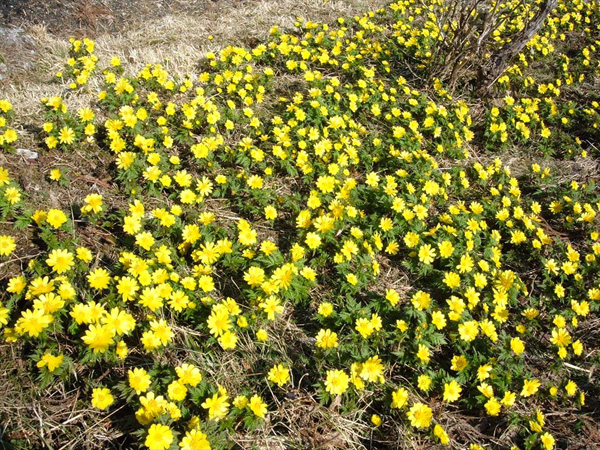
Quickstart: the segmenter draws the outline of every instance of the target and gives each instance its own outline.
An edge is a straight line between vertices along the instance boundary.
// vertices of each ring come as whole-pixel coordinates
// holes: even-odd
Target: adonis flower
[[[220,390],[219,393],[215,393],[212,397],[206,399],[201,405],[203,408],[208,410],[209,420],[219,420],[224,418],[227,414],[229,410],[229,404],[227,394],[225,390]]]
[[[20,317],[15,325],[15,331],[20,334],[27,334],[32,337],[38,337],[54,320],[52,315],[46,314],[44,310],[36,309],[28,310],[22,312]]]
[[[151,378],[144,368],[136,368],[128,371],[128,377],[129,385],[139,396],[139,394],[147,391],[150,386],[151,382]]]
[[[456,381],[457,380],[453,380],[449,383],[445,383],[444,388],[444,394],[443,396],[444,400],[451,403],[459,399],[462,389]]]
[[[268,379],[274,383],[280,386],[284,385],[288,382],[290,378],[289,371],[283,364],[278,364],[280,365],[273,366],[270,370],[268,374]]]
[[[426,405],[422,403],[418,402],[413,405],[408,412],[407,416],[410,421],[411,425],[417,428],[428,428],[431,424],[432,416],[432,412],[431,408]]]
[[[70,270],[74,264],[74,258],[72,253],[66,250],[60,249],[53,249],[50,253],[46,262],[51,269],[58,274],[61,274]]]
[[[91,213],[89,212],[97,213],[101,212],[103,208],[103,199],[102,195],[98,194],[90,194],[85,197],[85,205],[81,209],[82,213]]]
[[[61,227],[67,220],[66,216],[63,211],[55,209],[50,209],[47,214],[46,218],[46,222],[54,228],[57,229]]]
[[[316,346],[323,349],[334,348],[338,346],[338,338],[337,334],[329,329],[321,329],[318,333],[316,337]]]
[[[101,410],[107,409],[114,401],[114,398],[111,392],[108,388],[94,388],[92,395],[92,400],[91,402],[93,406]]]
[[[257,395],[253,395],[250,399],[248,406],[250,409],[257,417],[264,418],[267,412],[267,405],[263,401],[261,397]]]
[[[16,244],[14,240],[11,236],[1,235],[0,238],[0,256],[9,256],[16,248]]]
[[[420,261],[424,264],[429,265],[434,261],[436,254],[435,249],[429,244],[423,244],[419,249],[418,256]]]
[[[146,437],[145,442],[146,447],[150,450],[165,450],[169,448],[174,438],[173,433],[169,427],[165,425],[159,424],[153,424],[149,429]]]
[[[532,380],[524,380],[523,390],[522,388],[521,395],[524,397],[528,397],[534,395],[538,390],[541,384],[539,380],[534,379]]]
[[[61,144],[64,144],[69,145],[73,143],[75,139],[75,132],[72,128],[65,126],[59,131],[59,135],[58,139]]]
[[[344,371],[340,370],[329,370],[327,373],[327,377],[325,383],[325,387],[327,392],[333,395],[341,395],[348,389],[350,378]]]

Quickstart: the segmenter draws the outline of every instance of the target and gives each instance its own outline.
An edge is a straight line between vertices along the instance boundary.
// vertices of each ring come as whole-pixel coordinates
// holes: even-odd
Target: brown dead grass
[[[92,408],[80,389],[66,389],[61,381],[57,380],[40,391],[37,380],[33,378],[26,362],[19,359],[18,349],[4,344],[0,349],[0,388],[2,392],[0,399],[0,418],[3,434],[0,438],[0,447],[4,449],[7,442],[18,442],[19,448],[60,448],[66,450],[74,450],[82,448],[101,449],[125,440],[124,434],[113,426],[115,417],[119,416],[121,409],[117,409],[106,415]]]
[[[235,2],[219,8],[208,8],[204,14],[187,15],[179,14],[175,11],[156,20],[147,20],[137,28],[119,33],[96,36],[96,54],[106,66],[111,56],[119,57],[129,73],[136,73],[148,63],[163,63],[173,75],[180,76],[193,72],[198,62],[206,52],[217,50],[227,45],[252,45],[266,40],[272,26],[276,25],[285,30],[290,30],[298,18],[331,23],[341,16],[351,16],[379,8],[389,2],[381,0],[310,1],[304,0],[267,0],[258,2]],[[36,42],[37,59],[33,70],[8,85],[0,86],[0,98],[10,99],[21,119],[35,120],[39,114],[39,101],[41,97],[55,95],[61,92],[61,86],[51,82],[53,74],[62,69],[69,46],[68,40],[50,33],[44,26],[34,25],[27,30]],[[83,93],[69,96],[67,104],[76,108],[88,102],[90,96]],[[90,83],[91,92],[98,86],[98,75]]]

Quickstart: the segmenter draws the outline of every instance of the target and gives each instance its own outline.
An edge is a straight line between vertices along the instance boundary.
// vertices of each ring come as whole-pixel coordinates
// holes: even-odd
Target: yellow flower
[[[341,395],[348,389],[350,377],[342,370],[328,370],[327,373],[327,377],[325,383],[325,387],[327,392],[333,395]]]
[[[55,209],[50,209],[47,214],[46,218],[46,222],[54,228],[57,229],[61,227],[67,220],[65,213],[63,211]]]
[[[547,432],[545,432],[540,436],[540,440],[545,450],[551,450],[553,449],[555,444],[555,440],[553,436]]]
[[[110,276],[109,272],[102,268],[97,268],[89,273],[87,277],[88,283],[93,289],[102,290],[107,288],[109,284],[110,280]]]
[[[411,297],[411,302],[414,307],[420,311],[429,308],[431,300],[431,295],[423,291],[418,291]]]
[[[244,279],[251,287],[255,287],[260,286],[263,282],[265,278],[265,273],[263,269],[255,266],[251,266],[244,274]]]
[[[84,247],[78,247],[76,250],[76,257],[84,262],[88,263],[93,259],[93,255],[91,251],[88,249]]]
[[[0,235],[0,256],[8,256],[13,253],[13,252],[16,248],[16,244],[14,240],[15,239],[10,236],[4,235]]]
[[[418,255],[419,259],[422,263],[427,265],[431,264],[434,260],[436,255],[435,249],[429,244],[423,244],[419,249]]]
[[[449,383],[444,383],[444,392],[443,397],[444,401],[451,403],[459,399],[462,389],[458,383],[454,379]]]
[[[430,351],[425,345],[421,344],[419,344],[417,353],[416,355],[419,359],[422,364],[427,364],[430,360]]]
[[[268,374],[268,380],[280,386],[284,385],[288,382],[290,378],[289,371],[283,364],[274,365],[270,370]]]
[[[47,367],[49,372],[54,372],[62,363],[65,355],[60,354],[55,356],[47,352],[40,358],[36,366],[40,368],[43,367]]]
[[[70,270],[74,264],[73,254],[66,250],[60,249],[55,249],[50,252],[46,262],[51,269],[58,274],[61,274]]]
[[[241,244],[245,246],[250,246],[255,244],[257,240],[257,232],[251,228],[249,223],[243,219],[238,222],[238,228],[239,232],[238,235],[238,239]]]
[[[150,450],[165,450],[169,448],[172,443],[174,438],[172,430],[168,426],[160,424],[152,424],[149,429],[144,443],[146,447]]]
[[[85,200],[85,205],[83,205],[81,209],[82,213],[91,213],[89,212],[98,213],[103,210],[103,199],[102,195],[98,194],[90,194],[85,197],[84,202]]]
[[[404,388],[399,388],[393,392],[392,395],[392,405],[391,403],[392,408],[398,408],[398,409],[402,408],[406,404],[408,400],[409,392]]]
[[[226,391],[224,389],[220,389],[219,393],[215,393],[212,397],[206,399],[201,405],[203,408],[208,410],[209,420],[215,420],[217,421],[224,418],[227,414],[230,406],[227,400],[228,399]]]
[[[458,372],[462,372],[467,366],[468,362],[465,356],[461,355],[454,355],[451,361],[451,369]]]
[[[248,406],[250,409],[257,417],[264,418],[267,412],[267,405],[263,401],[261,397],[257,395],[253,395],[250,399]]]
[[[355,329],[359,332],[362,337],[366,339],[367,338],[375,331],[373,325],[369,319],[363,318],[359,318],[358,320],[357,318],[355,325]]]
[[[516,394],[510,391],[506,391],[501,401],[504,406],[509,407],[513,406],[516,400]]]
[[[265,218],[268,220],[273,220],[277,218],[277,209],[270,205],[268,206],[266,206],[264,210],[265,214]]]
[[[187,389],[185,385],[179,380],[175,380],[168,385],[167,390],[168,396],[171,400],[176,401],[183,401],[187,394]]]
[[[386,293],[385,298],[389,301],[392,306],[396,306],[396,305],[400,300],[400,295],[396,290],[392,289],[386,289]]]
[[[146,231],[147,232],[138,233],[136,236],[136,244],[143,248],[144,249],[149,251],[151,249],[155,242],[155,240],[151,233]]]
[[[228,350],[236,348],[237,340],[238,339],[236,334],[231,332],[232,331],[227,331],[222,335],[218,338],[219,343],[224,350]]]
[[[105,410],[114,402],[114,398],[111,392],[108,388],[94,388],[92,394],[92,406],[101,410]]]
[[[241,409],[245,408],[248,404],[248,398],[244,395],[239,395],[238,397],[237,395],[233,401],[233,404],[236,408]]]
[[[461,282],[461,278],[460,277],[457,273],[453,272],[446,272],[444,276],[443,282],[451,289],[453,289],[459,287]]]
[[[569,380],[565,387],[565,390],[567,394],[568,397],[574,396],[577,391],[577,384],[571,380]]]
[[[491,397],[485,404],[484,406],[488,415],[492,416],[496,416],[500,413],[501,407],[501,403],[497,401],[496,397]]]
[[[550,342],[560,347],[564,347],[570,344],[572,340],[572,338],[567,330],[564,326],[559,328],[554,328],[552,331],[552,337],[550,338]]]
[[[179,444],[181,450],[211,450],[211,445],[207,438],[207,435],[198,429],[194,428],[186,432],[185,435]]]
[[[336,333],[328,329],[321,329],[318,333],[316,337],[316,346],[323,349],[334,348],[338,346],[338,341]]]
[[[82,339],[93,351],[95,353],[104,353],[110,345],[114,343],[113,337],[115,332],[107,326],[91,324]]]
[[[446,258],[450,257],[452,254],[454,250],[454,248],[451,242],[447,240],[445,240],[439,243],[438,242],[438,247],[440,254],[441,257]]]
[[[17,188],[13,187],[10,187],[5,190],[4,195],[4,196],[8,201],[11,205],[13,205],[21,201],[21,193]]]
[[[384,383],[385,380],[383,375],[384,367],[379,356],[375,356],[368,359],[362,364],[362,368],[360,372],[360,377],[366,381]]]
[[[485,364],[478,367],[477,376],[480,381],[482,381],[490,377],[490,373],[493,367],[489,364]]]
[[[468,322],[461,323],[458,327],[460,338],[466,342],[471,342],[476,338],[479,333],[478,321],[466,321]]]
[[[281,314],[285,308],[281,304],[280,299],[275,296],[271,295],[264,301],[259,303],[259,307],[262,308],[267,315],[268,320],[274,320],[276,314]]]
[[[89,122],[94,119],[95,115],[93,111],[93,110],[88,107],[83,107],[85,108],[81,108],[78,112],[79,117],[82,122]]]
[[[424,404],[417,401],[410,409],[407,414],[407,416],[410,421],[411,425],[417,428],[428,428],[431,424],[432,416],[432,412],[431,408]]]
[[[34,309],[32,310],[27,310],[22,312],[20,317],[15,325],[15,331],[21,335],[25,333],[32,337],[36,337],[53,322],[53,316],[44,312],[46,311],[39,309]]]
[[[131,314],[119,309],[120,308],[112,308],[110,312],[105,312],[101,319],[101,323],[107,325],[116,335],[129,334],[135,328],[136,322],[134,318]]]
[[[6,287],[7,292],[13,293],[16,294],[20,294],[27,285],[25,278],[21,275],[17,276],[9,279],[7,289]]]
[[[510,345],[512,350],[517,356],[521,354],[525,349],[525,346],[523,342],[520,338],[516,337],[511,339]]]
[[[260,176],[256,175],[253,175],[248,178],[247,182],[248,186],[252,189],[261,189],[263,186],[263,180]]]
[[[439,330],[443,329],[446,326],[447,322],[443,312],[439,311],[434,311],[432,314],[431,323]]]
[[[321,245],[321,240],[320,236],[316,233],[312,232],[309,232],[306,237],[305,242],[305,243],[311,250],[315,250],[317,248]]]
[[[420,238],[419,235],[411,231],[406,234],[404,238],[404,241],[407,246],[407,247],[412,248],[416,246],[419,242]]]
[[[459,265],[457,267],[458,271],[462,274],[471,272],[473,269],[474,264],[472,259],[469,254],[464,254],[461,258]]]
[[[354,274],[352,273],[350,273],[346,275],[346,279],[348,283],[354,286],[358,284],[358,277]]]
[[[447,432],[438,424],[436,424],[434,428],[434,435],[439,439],[441,444],[444,445],[448,445],[449,443],[449,438]]]
[[[134,391],[135,389],[137,396],[141,393],[145,392],[149,389],[151,382],[151,378],[145,369],[141,368],[136,368],[128,371],[128,377],[129,385]]]
[[[374,413],[371,417],[371,422],[372,422],[374,426],[378,427],[382,424],[382,420],[380,416],[375,414]]]
[[[267,331],[263,329],[259,329],[256,333],[256,337],[259,342],[266,342],[268,339],[268,335]],[[317,341],[318,343],[318,338]]]
[[[67,126],[64,126],[59,132],[59,134],[58,139],[61,144],[65,144],[69,145],[73,143],[75,140],[75,134],[74,130]]]
[[[381,218],[379,227],[382,231],[386,232],[392,230],[393,226],[393,222],[390,218],[384,217],[382,218]]]
[[[428,375],[422,374],[424,375],[420,375],[417,379],[417,385],[419,389],[425,392],[427,392],[431,386],[432,381],[430,377]]]
[[[176,367],[175,370],[178,376],[181,383],[194,387],[198,385],[202,380],[202,376],[199,369],[193,365],[185,363],[180,366]]]
[[[571,344],[573,351],[574,354],[578,356],[582,354],[583,350],[583,343],[582,345],[581,341],[577,340]]]
[[[50,173],[50,179],[53,181],[59,181],[62,176],[60,169],[52,169]]]
[[[519,244],[526,241],[527,239],[526,235],[521,231],[519,230],[514,230],[516,231],[511,231],[511,238],[510,242],[515,244]]]
[[[318,314],[322,315],[324,317],[328,317],[333,313],[334,309],[333,305],[328,302],[324,302],[319,305],[318,310]]]
[[[531,380],[526,380],[528,379],[524,380],[524,384],[523,388],[521,392],[521,396],[526,397],[528,397],[534,395],[538,390],[541,384],[538,380],[535,379]]]

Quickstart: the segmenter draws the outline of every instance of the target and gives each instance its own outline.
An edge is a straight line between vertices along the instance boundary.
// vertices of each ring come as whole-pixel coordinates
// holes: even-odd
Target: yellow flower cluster
[[[541,414],[530,415],[538,396],[583,407],[585,394],[562,368],[570,361],[585,365],[587,342],[580,325],[600,308],[598,192],[593,180],[563,182],[543,162],[515,175],[501,157],[485,152],[499,144],[552,146],[555,138],[570,133],[571,119],[593,108],[567,104],[560,87],[581,82],[575,71],[599,67],[592,44],[577,64],[562,57],[561,80],[537,84],[526,76],[530,62],[557,57],[555,44],[568,29],[600,18],[581,1],[562,2],[546,26],[499,81],[502,101],[473,117],[468,102],[452,98],[439,79],[428,93],[398,73],[393,62],[409,56],[425,69],[440,41],[453,30],[438,23],[444,2],[431,1],[427,11],[411,0],[332,26],[299,20],[296,33],[285,34],[274,28],[268,41],[251,49],[228,47],[206,56],[201,73],[175,78],[163,65],[153,64],[130,76],[115,58],[103,72],[97,105],[70,113],[62,97],[45,98],[45,146],[65,150],[84,142],[114,159],[114,180],[126,205],[98,192],[83,196],[80,221],[109,226],[115,237],[114,259],[80,245],[71,215],[60,209],[36,210],[19,219],[37,228],[48,248],[8,281],[9,308],[0,304],[0,321],[7,342],[26,340],[38,349],[36,366],[50,377],[78,358],[118,367],[124,383],[105,387],[92,382],[91,404],[102,411],[121,401],[132,404],[148,449],[209,448],[218,431],[257,426],[290,385],[297,383],[323,401],[356,407],[365,400],[377,409],[370,422],[377,427],[390,417],[407,423],[445,445],[453,442],[444,425],[444,408],[468,408],[493,417],[512,414],[525,434],[549,450],[555,445]],[[97,67],[93,41],[73,41],[66,78],[73,89],[87,82]],[[499,46],[523,26],[526,11],[514,0],[499,6],[507,18],[493,33],[494,44]],[[4,216],[17,217],[24,199],[4,168],[0,168],[0,207]],[[246,370],[239,385],[216,378],[217,366],[236,361]],[[16,235],[1,234],[0,258],[19,252]],[[545,354],[551,376],[528,364],[532,351]],[[283,95],[277,87],[277,76],[294,78],[298,87]],[[290,329],[302,328],[303,344],[286,341]],[[51,343],[62,338],[69,342],[60,352]],[[284,354],[292,347],[303,355],[297,359]],[[0,102],[5,114],[11,105]]]
[[[0,150],[12,151],[14,148],[14,144],[18,138],[18,134],[16,130],[10,127],[10,124],[14,117],[13,105],[7,100],[0,100]]]

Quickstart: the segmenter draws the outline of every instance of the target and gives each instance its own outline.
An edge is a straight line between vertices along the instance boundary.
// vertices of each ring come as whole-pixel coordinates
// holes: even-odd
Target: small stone
[[[0,37],[5,47],[19,47],[17,46],[35,47],[35,42],[33,38],[26,33],[24,29],[19,27],[17,28],[6,27],[0,25]]]
[[[37,152],[22,148],[18,148],[17,150],[16,148],[16,153],[26,159],[36,159],[38,158],[38,154]]]

